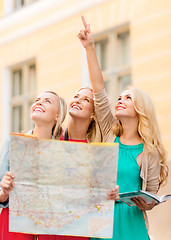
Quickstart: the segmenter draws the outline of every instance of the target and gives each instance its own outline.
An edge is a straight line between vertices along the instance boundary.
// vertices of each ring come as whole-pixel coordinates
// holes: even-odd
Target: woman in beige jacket
[[[119,201],[119,192],[136,191],[142,189],[154,193],[156,193],[161,185],[165,182],[168,174],[168,169],[166,163],[166,154],[161,139],[154,108],[151,100],[148,95],[141,90],[133,87],[130,87],[121,93],[115,107],[115,116],[112,114],[107,96],[104,89],[104,80],[97,60],[92,33],[90,27],[86,22],[83,16],[82,19],[85,28],[77,35],[85,49],[86,49],[87,59],[91,83],[95,96],[95,113],[101,129],[103,140],[105,142],[119,142],[119,153],[118,166],[117,185],[109,194],[108,199],[112,199],[116,201],[115,208],[115,219],[114,224],[113,239],[118,240],[144,240],[149,239],[147,228],[147,219],[145,211],[152,209],[155,205],[155,203],[148,204],[140,198],[134,198],[133,200],[136,206],[130,207]]]

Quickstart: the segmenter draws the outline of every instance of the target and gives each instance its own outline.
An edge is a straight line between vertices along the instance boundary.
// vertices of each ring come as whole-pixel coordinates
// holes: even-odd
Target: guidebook
[[[157,204],[167,201],[169,199],[171,199],[171,194],[170,194],[159,196],[156,195],[146,191],[140,190],[141,191],[137,191],[121,193],[119,194],[120,198],[119,200],[125,203],[130,206],[135,206],[134,202],[131,199],[135,197],[140,197],[148,204],[152,203],[152,202],[154,199]]]

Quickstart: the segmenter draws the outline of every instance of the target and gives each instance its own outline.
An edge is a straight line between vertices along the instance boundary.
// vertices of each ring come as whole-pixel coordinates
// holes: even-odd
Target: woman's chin
[[[36,122],[34,123],[42,121],[42,116],[38,114],[32,114],[31,117],[32,121]]]

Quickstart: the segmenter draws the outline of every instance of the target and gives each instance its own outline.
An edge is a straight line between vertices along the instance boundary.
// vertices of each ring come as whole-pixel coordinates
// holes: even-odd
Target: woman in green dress
[[[143,152],[144,143],[140,143],[136,145],[128,145],[120,143],[119,137],[116,137],[115,142],[119,143],[119,157],[118,166],[117,183],[120,187],[120,192],[125,192],[130,191],[141,190],[142,187],[140,173],[140,168],[137,162],[137,156]],[[144,240],[148,239],[148,235],[147,230],[142,211],[138,207],[134,206],[130,207],[124,203],[117,201],[115,205],[114,228],[113,235],[113,239],[125,239],[130,240],[135,239]]]
[[[153,193],[156,193],[161,185],[165,182],[168,174],[168,169],[166,163],[166,154],[161,139],[154,108],[151,100],[148,95],[141,90],[133,87],[130,87],[121,93],[115,107],[115,116],[112,114],[107,96],[104,87],[104,80],[97,60],[92,33],[90,27],[86,22],[83,16],[82,18],[84,29],[77,35],[86,51],[90,78],[95,97],[94,101],[95,105],[95,113],[101,129],[103,140],[105,142],[119,142],[118,172],[117,177],[117,186],[109,193],[108,198],[115,201],[115,207],[113,233],[113,240],[145,240],[149,239],[148,232],[148,225],[146,211],[152,209],[155,205],[155,203],[148,204],[140,198],[134,198],[133,200],[136,205],[131,207],[119,201],[119,193],[140,190],[146,190]]]

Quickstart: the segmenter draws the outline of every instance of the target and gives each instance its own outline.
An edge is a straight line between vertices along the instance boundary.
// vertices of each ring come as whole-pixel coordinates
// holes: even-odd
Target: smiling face
[[[82,88],[84,89],[81,89],[77,92],[76,92],[71,101],[69,107],[69,113],[71,117],[75,117],[83,119],[90,119],[91,122],[91,117],[93,117],[94,113],[94,108],[93,93],[90,89],[86,88]]]
[[[135,110],[131,95],[130,91],[128,90],[126,90],[122,92],[118,99],[118,101],[115,107],[115,116],[116,116],[118,120],[120,120],[124,117],[137,118],[138,115],[136,111]]]
[[[59,100],[58,96],[52,93],[48,92],[44,92],[40,94],[39,94],[35,101],[31,107],[31,118],[35,123],[44,123],[52,125],[52,129],[55,124],[58,118]]]

